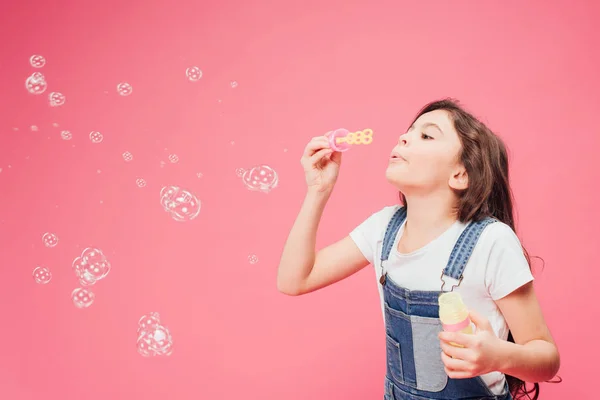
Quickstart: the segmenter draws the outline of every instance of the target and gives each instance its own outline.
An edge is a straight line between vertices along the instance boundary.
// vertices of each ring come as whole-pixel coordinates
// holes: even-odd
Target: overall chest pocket
[[[386,328],[386,353],[388,374],[396,383],[401,384],[420,390],[432,392],[440,392],[446,387],[448,380],[441,357],[441,349],[438,334],[442,329],[441,323],[438,318],[414,316],[408,315],[401,311],[393,309],[386,302],[385,306]]]

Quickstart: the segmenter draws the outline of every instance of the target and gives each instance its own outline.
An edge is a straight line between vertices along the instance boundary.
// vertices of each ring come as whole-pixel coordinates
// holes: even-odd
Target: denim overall
[[[460,285],[464,269],[481,234],[485,227],[497,220],[490,218],[471,223],[464,229],[452,251],[447,264],[440,277],[442,283],[440,291],[412,291],[400,286],[388,277],[384,269],[384,262],[388,260],[389,255],[400,227],[406,217],[406,208],[403,207],[396,211],[387,227],[381,249],[381,275],[380,282],[383,290],[385,326],[386,330],[386,356],[387,362],[384,400],[466,399],[473,400],[513,400],[505,383],[505,394],[498,396],[494,395],[482,379],[478,377],[463,379],[452,379],[447,376],[441,357],[441,349],[438,334],[442,329],[439,314],[438,298],[444,288],[444,275],[459,281],[450,290]]]

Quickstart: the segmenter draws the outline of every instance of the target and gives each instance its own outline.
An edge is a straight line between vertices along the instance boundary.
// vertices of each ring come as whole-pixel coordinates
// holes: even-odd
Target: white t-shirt
[[[507,340],[509,328],[500,310],[494,301],[504,297],[533,279],[519,239],[509,226],[499,221],[487,226],[482,233],[464,270],[462,283],[454,291],[460,292],[464,302],[469,309],[473,309],[488,319],[496,335],[503,340]],[[441,287],[440,275],[447,264],[451,252],[461,233],[467,225],[458,221],[438,237],[420,249],[407,254],[398,252],[398,242],[404,230],[405,220],[400,228],[385,266],[385,270],[393,281],[408,290],[439,291]],[[368,261],[375,266],[377,283],[383,312],[383,291],[379,281],[381,274],[380,262],[381,252],[381,245],[386,228],[392,216],[400,206],[387,206],[372,215],[351,232],[350,236]],[[505,378],[501,372],[492,372],[481,376],[492,392],[498,395],[503,393]],[[458,281],[444,276],[445,283],[444,290],[451,288]]]

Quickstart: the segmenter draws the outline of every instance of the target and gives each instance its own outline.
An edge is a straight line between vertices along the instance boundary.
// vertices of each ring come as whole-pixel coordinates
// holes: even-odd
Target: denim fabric
[[[388,225],[381,246],[380,266],[382,273],[381,283],[383,287],[384,308],[386,339],[386,359],[387,363],[384,400],[424,400],[428,399],[447,400],[453,399],[486,400],[513,400],[505,384],[505,394],[498,396],[492,393],[483,380],[479,377],[464,379],[451,379],[446,375],[441,357],[441,350],[438,334],[442,329],[439,314],[438,298],[444,288],[451,291],[453,287],[445,287],[445,281],[440,280],[441,291],[412,291],[402,287],[387,276],[384,265],[388,258],[399,229],[406,217],[406,210],[403,206],[393,216]],[[485,227],[497,220],[490,218],[468,224],[460,236],[452,251],[448,262],[441,275],[458,280],[459,285],[466,265],[479,238]]]

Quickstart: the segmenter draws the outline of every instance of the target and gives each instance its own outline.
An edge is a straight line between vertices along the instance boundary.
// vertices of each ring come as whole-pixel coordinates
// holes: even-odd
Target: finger
[[[458,344],[468,348],[472,344],[474,339],[474,335],[457,332],[447,332],[443,331],[438,334],[439,339],[449,344],[450,342]]]
[[[471,320],[475,325],[478,330],[484,330],[492,332],[493,331],[490,323],[489,320],[474,310],[470,310],[469,312],[469,316]]]
[[[314,137],[306,146],[303,155],[307,157],[311,157],[313,155],[318,151],[325,148],[329,148],[329,143],[328,139],[324,136],[320,136],[318,137]]]
[[[465,379],[470,378],[474,376],[472,373],[464,371],[455,371],[445,368],[445,371],[449,378],[456,379]]]
[[[326,149],[322,149],[313,154],[309,159],[309,162],[311,166],[315,165],[328,155],[332,153],[334,151],[326,147]]]
[[[469,349],[454,346],[446,342],[442,341],[441,340],[440,344],[442,351],[448,356],[455,359],[470,361],[471,353]]]
[[[342,160],[342,152],[334,151],[331,156],[331,160],[337,164],[340,165]]]
[[[451,371],[458,372],[465,371],[469,371],[470,367],[470,363],[460,359],[451,358],[443,352],[441,354],[442,360],[446,368]]]

